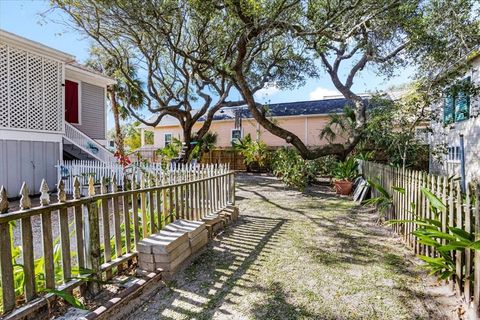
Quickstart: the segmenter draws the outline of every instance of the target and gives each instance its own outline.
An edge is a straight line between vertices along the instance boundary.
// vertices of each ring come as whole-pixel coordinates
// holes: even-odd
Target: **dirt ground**
[[[418,267],[416,258],[402,245],[401,240],[381,226],[375,225],[375,214],[356,205],[347,198],[339,198],[326,187],[313,187],[302,193],[286,189],[274,177],[239,175],[237,179],[237,202],[242,216],[237,225],[228,229],[210,244],[208,250],[190,266],[178,274],[151,298],[145,300],[143,306],[128,317],[132,320],[153,319],[456,319],[457,302],[444,286],[440,286],[422,270]]]

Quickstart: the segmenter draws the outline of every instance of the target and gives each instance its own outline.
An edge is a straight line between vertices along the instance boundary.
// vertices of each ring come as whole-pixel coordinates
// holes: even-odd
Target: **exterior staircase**
[[[64,148],[64,152],[68,153],[71,157],[76,158],[80,160],[97,160],[106,163],[112,162],[116,162],[116,159],[112,153],[103,146],[72,125],[65,121],[65,133],[63,137],[64,142],[63,144]]]

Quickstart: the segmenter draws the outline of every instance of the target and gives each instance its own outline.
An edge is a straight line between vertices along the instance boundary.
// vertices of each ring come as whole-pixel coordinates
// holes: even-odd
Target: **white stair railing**
[[[90,155],[94,158],[103,162],[116,162],[117,160],[112,153],[100,144],[93,139],[89,137],[69,123],[65,123],[65,133],[64,138],[79,148],[86,153]]]

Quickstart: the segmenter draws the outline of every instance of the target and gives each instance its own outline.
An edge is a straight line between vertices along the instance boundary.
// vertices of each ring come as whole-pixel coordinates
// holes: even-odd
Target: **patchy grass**
[[[239,176],[237,197],[242,217],[237,226],[229,229],[223,234],[190,266],[180,273],[141,308],[131,315],[130,319],[311,319],[450,319],[452,306],[440,305],[439,300],[429,292],[431,281],[409,261],[413,258],[397,238],[388,233],[385,228],[374,225],[375,216],[363,210],[347,199],[336,197],[326,189],[314,188],[303,194],[285,188],[272,177]]]

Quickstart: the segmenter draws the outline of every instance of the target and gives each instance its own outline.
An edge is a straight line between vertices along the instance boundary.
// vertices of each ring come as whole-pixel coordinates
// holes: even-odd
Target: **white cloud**
[[[259,90],[255,93],[255,96],[258,98],[263,98],[268,97],[274,95],[280,91],[280,89],[274,84],[267,85],[265,87]]]
[[[340,95],[340,92],[336,90],[328,89],[321,87],[317,87],[314,91],[310,92],[309,97],[310,100],[319,100],[323,99],[328,96],[333,96]]]

